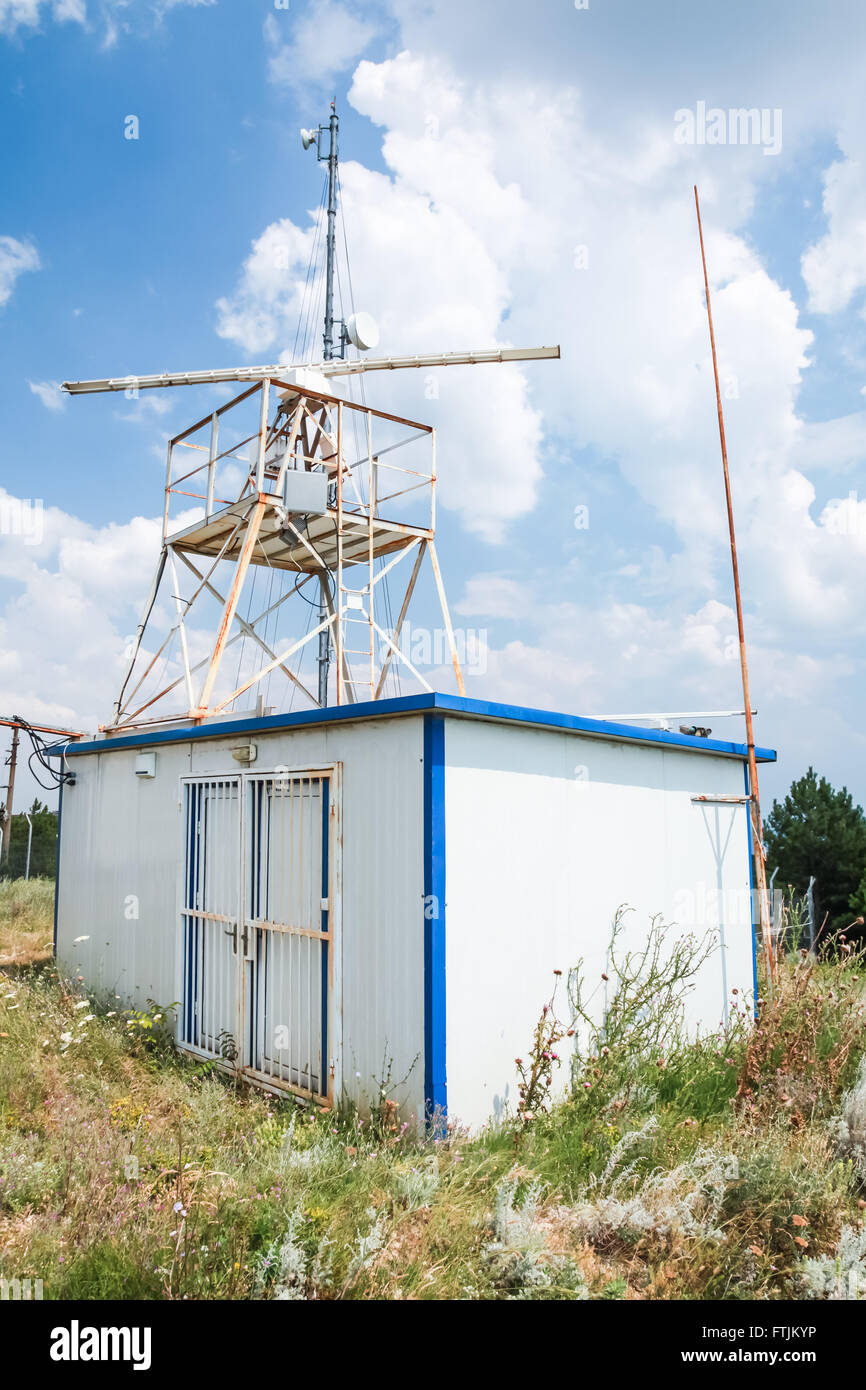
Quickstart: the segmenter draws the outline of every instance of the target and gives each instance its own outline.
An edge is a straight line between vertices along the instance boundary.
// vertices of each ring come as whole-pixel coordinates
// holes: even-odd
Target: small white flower
[[[74,1009],[79,1010],[84,1007],[89,1007],[89,1000],[85,999],[75,1004]]]

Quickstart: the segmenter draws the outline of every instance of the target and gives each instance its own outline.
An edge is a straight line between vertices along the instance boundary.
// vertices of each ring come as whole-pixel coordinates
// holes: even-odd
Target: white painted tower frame
[[[169,715],[143,717],[181,684],[185,686],[188,719],[199,720],[220,713],[277,669],[315,705],[319,702],[287,663],[328,627],[336,654],[336,704],[380,698],[393,660],[402,663],[425,691],[432,688],[400,647],[402,627],[425,558],[428,554],[459,694],[465,693],[456,642],[435,547],[436,499],[436,430],[432,426],[347,401],[307,386],[267,377],[169,441],[164,495],[162,550],[109,729],[118,731],[180,717],[176,709]],[[264,640],[256,626],[315,577],[322,583],[328,613],[312,630],[276,651]],[[253,619],[244,619],[239,612],[251,565],[295,573],[297,585]],[[242,635],[253,640],[266,657],[259,669],[232,690],[217,697],[216,686],[226,648]],[[190,665],[186,626],[197,599],[204,594],[217,599],[223,609],[208,657]],[[167,568],[172,581],[176,615],[174,626],[146,663],[139,663],[144,636]],[[394,630],[384,630],[376,609],[377,586],[405,560],[411,560]],[[135,700],[174,635],[178,635],[184,672],[143,701]],[[215,496],[217,468],[226,458],[237,462],[251,444],[253,457],[238,499],[230,503]],[[258,429],[220,449],[220,435],[227,413],[258,395]],[[293,511],[291,491],[301,473],[319,479],[326,502],[322,510]],[[171,507],[179,497],[204,502],[204,517],[192,527],[171,531]],[[399,464],[392,453],[425,437],[429,445],[429,461],[423,469]],[[347,411],[361,423],[366,445],[361,458],[346,461],[345,446]],[[384,507],[410,495],[424,516],[411,522],[383,515]],[[178,561],[192,574],[196,585],[190,599],[181,600],[178,590]],[[226,593],[214,583],[214,572],[221,561],[234,562],[234,574]],[[177,460],[183,449],[205,452],[206,457],[191,468],[178,470]],[[378,448],[373,433],[385,423],[404,436]],[[278,403],[273,420],[269,420],[271,399]],[[206,446],[195,438],[207,434]]]

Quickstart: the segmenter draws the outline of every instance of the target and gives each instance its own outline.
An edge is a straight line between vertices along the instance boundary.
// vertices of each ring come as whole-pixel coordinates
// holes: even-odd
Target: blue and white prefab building
[[[720,939],[688,1001],[690,1022],[710,1029],[724,1017],[734,989],[742,1000],[753,992],[754,969],[744,745],[448,696],[428,694],[270,717],[238,717],[70,744],[65,765],[75,778],[62,792],[56,931],[56,955],[94,990],[112,991],[126,1002],[174,1004],[178,1042],[190,1052],[240,1069],[253,1081],[331,1105],[346,1096],[363,1105],[388,1067],[405,1113],[445,1112],[456,1121],[478,1126],[516,1101],[515,1057],[524,1053],[554,977],[583,958],[588,975],[603,973],[614,914],[627,903],[632,940],[644,939],[653,914]]]

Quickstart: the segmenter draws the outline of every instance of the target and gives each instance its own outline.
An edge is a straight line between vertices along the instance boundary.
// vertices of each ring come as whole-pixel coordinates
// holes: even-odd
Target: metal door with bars
[[[184,847],[181,904],[182,980],[180,1041],[184,1048],[238,1067],[252,1079],[322,1101],[333,1100],[333,1071],[329,1051],[333,1020],[336,810],[335,769],[191,779],[183,781]]]

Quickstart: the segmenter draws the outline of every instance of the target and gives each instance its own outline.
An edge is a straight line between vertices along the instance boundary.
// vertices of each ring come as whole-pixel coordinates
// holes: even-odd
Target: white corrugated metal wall
[[[446,936],[448,1112],[474,1124],[516,1100],[516,1056],[525,1055],[543,1004],[550,998],[556,968],[563,971],[559,994],[564,1017],[566,972],[583,956],[588,980],[602,985],[595,1002],[603,1008],[603,973],[612,922],[621,903],[636,909],[627,920],[630,946],[644,938],[653,913],[700,934],[722,925],[726,947],[707,963],[688,1002],[688,1018],[710,1028],[720,1022],[732,987],[751,995],[753,976],[746,807],[742,805],[693,803],[692,794],[744,795],[743,761],[713,753],[605,740],[567,732],[452,718],[445,723],[447,926]],[[568,1083],[568,1066],[558,1072],[559,1085]]]
[[[644,937],[652,913],[703,931],[722,926],[725,952],[706,968],[690,1001],[690,1017],[710,1027],[721,1019],[730,990],[752,991],[752,956],[745,806],[695,804],[693,795],[743,795],[743,762],[696,746],[690,750],[461,716],[444,717],[444,803],[431,812],[443,820],[446,908],[425,983],[425,875],[434,856],[425,844],[424,716],[404,715],[156,744],[156,778],[135,777],[136,749],[108,748],[69,759],[78,779],[63,795],[57,954],[88,982],[142,1004],[149,998],[165,1004],[182,999],[179,902],[183,870],[182,779],[242,776],[230,750],[252,738],[259,751],[251,776],[340,765],[342,911],[335,947],[340,959],[328,1049],[340,1060],[336,1087],[363,1104],[391,1058],[393,1078],[409,1076],[396,1097],[413,1113],[425,1104],[425,1012],[430,1037],[439,1042],[444,1028],[449,1115],[475,1125],[515,1100],[515,1057],[526,1049],[541,1006],[549,996],[554,968],[566,972],[583,955],[589,976],[602,974],[613,915],[620,904],[631,905],[630,941]]]
[[[374,1094],[386,1054],[393,1059],[393,1078],[409,1077],[397,1096],[413,1113],[423,1102],[423,723],[421,717],[403,717],[254,734],[259,753],[251,772],[342,764],[342,908],[340,960],[343,1046],[342,1083],[347,1094],[360,1101]],[[90,987],[107,989],[142,1005],[149,997],[165,1004],[181,1000],[178,884],[183,853],[182,779],[239,773],[230,749],[250,740],[249,735],[156,744],[156,778],[135,777],[136,750],[119,748],[70,757],[77,781],[63,793],[57,948],[59,960],[76,968]],[[339,1019],[332,1040],[337,1049]]]

